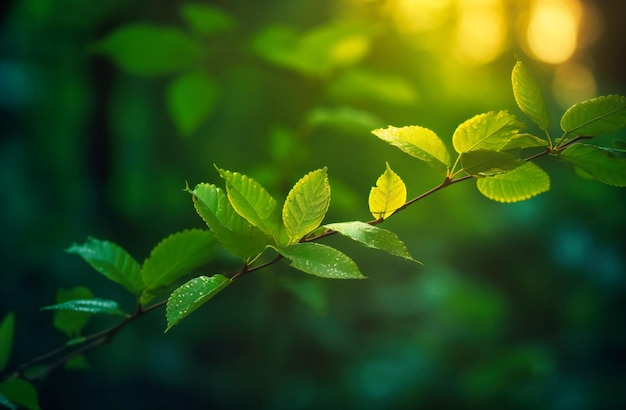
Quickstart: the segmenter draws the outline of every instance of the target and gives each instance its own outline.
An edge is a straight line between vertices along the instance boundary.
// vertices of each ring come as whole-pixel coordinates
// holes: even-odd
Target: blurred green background
[[[558,0],[394,0],[143,1],[19,0],[0,4],[0,188],[5,197],[0,206],[0,317],[10,310],[16,312],[16,342],[11,363],[15,365],[63,344],[64,336],[53,328],[51,314],[38,308],[55,303],[57,288],[90,287],[97,297],[119,300],[126,310],[133,310],[133,299],[64,249],[91,236],[116,242],[141,261],[160,239],[182,229],[204,226],[183,188],[201,182],[221,183],[213,164],[254,177],[280,199],[305,172],[327,165],[333,194],[327,222],[370,219],[366,196],[387,162],[407,183],[410,198],[440,183],[440,175],[370,135],[375,127],[419,125],[432,129],[448,143],[457,124],[483,111],[507,109],[526,121],[514,104],[509,77],[516,55],[527,63],[546,91],[557,137],[559,116],[569,105],[601,94],[625,94],[625,2]],[[552,191],[522,203],[502,205],[481,197],[471,181],[445,189],[384,223],[402,238],[423,267],[331,237],[327,241],[354,257],[368,280],[343,282],[310,278],[283,263],[243,278],[164,336],[164,309],[154,312],[122,331],[113,343],[88,355],[89,371],[57,371],[37,384],[43,409],[112,409],[229,408],[306,409],[491,408],[606,409],[626,407],[625,250],[624,191],[577,177],[567,165],[543,158],[538,162],[551,174]],[[144,66],[123,66],[115,52],[135,58],[141,51],[128,42],[115,43],[110,34],[136,23],[173,30],[194,45],[160,72],[147,55]],[[235,263],[226,256],[207,269],[230,269]],[[108,319],[95,318],[88,329],[93,332],[110,324]],[[600,138],[605,146],[625,136],[623,132]],[[158,50],[168,45],[156,39],[148,49]]]

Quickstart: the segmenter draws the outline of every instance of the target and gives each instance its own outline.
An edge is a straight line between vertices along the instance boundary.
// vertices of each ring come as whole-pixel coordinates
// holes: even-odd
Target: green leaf
[[[279,232],[280,218],[276,201],[260,184],[248,176],[218,168],[221,177],[225,180],[228,198],[235,211],[253,225],[257,227],[270,236],[279,237]]]
[[[92,314],[100,314],[124,316],[127,315],[120,308],[116,301],[96,298],[91,299],[82,299],[72,300],[54,305],[43,307],[42,310],[61,310],[79,312],[84,312]]]
[[[198,63],[204,54],[202,46],[183,32],[177,29],[148,24],[131,24],[120,27],[110,34],[96,46],[96,50],[105,54],[115,62],[118,67],[131,73],[141,75],[161,75],[171,73],[191,66]]]
[[[405,204],[407,196],[406,186],[402,180],[390,167],[386,162],[386,171],[377,179],[376,184],[370,191],[368,202],[370,211],[375,219],[385,219],[392,215],[394,212]]]
[[[207,118],[214,108],[217,94],[217,87],[213,79],[201,71],[184,74],[174,79],[170,84],[168,89],[167,98],[169,111],[179,132],[184,136],[188,136],[194,133]]]
[[[287,247],[278,249],[279,253],[290,260],[293,267],[306,273],[324,278],[339,279],[360,279],[364,278],[354,261],[340,251],[328,246],[316,243],[298,243]]]
[[[230,31],[236,26],[235,20],[228,14],[224,11],[216,7],[200,3],[186,3],[181,6],[180,11],[181,15],[191,29],[197,33],[206,36],[221,32]]]
[[[30,383],[22,379],[13,377],[0,384],[0,395],[4,396],[9,401],[17,404],[29,410],[38,410],[40,409],[39,405],[38,392]]]
[[[369,112],[351,107],[343,106],[339,107],[317,107],[310,112],[307,119],[307,125],[314,127],[327,127],[344,131],[346,133],[352,133],[360,135],[362,131],[370,130],[381,125],[382,121],[379,117]]]
[[[582,170],[588,175],[606,184],[621,187],[626,186],[626,150],[614,149],[585,144],[577,143],[566,148],[560,155],[563,158],[578,168]]]
[[[258,255],[269,242],[269,237],[238,214],[232,206],[223,190],[213,184],[198,184],[193,191],[189,191],[193,196],[194,205],[198,213],[223,247],[230,253],[244,259]]]
[[[413,105],[419,100],[419,95],[413,83],[405,77],[372,72],[356,68],[352,68],[341,73],[328,84],[329,93],[333,99],[353,103],[361,103],[365,101],[382,105],[407,106]]]
[[[82,245],[73,244],[66,252],[78,254],[86,261],[97,271],[109,279],[121,285],[130,292],[136,295],[140,293],[145,287],[140,272],[141,268],[138,262],[134,259],[122,248],[112,242],[99,240],[89,237],[86,243]]]
[[[214,296],[221,291],[233,281],[221,274],[217,274],[210,277],[202,276],[192,279],[173,291],[168,299],[166,310],[167,325],[166,332]]]
[[[14,323],[15,321],[13,312],[8,312],[0,323],[0,373],[4,370],[8,362],[11,353],[14,335]]]
[[[533,120],[541,129],[546,130],[550,127],[550,119],[543,95],[540,87],[536,79],[523,62],[518,60],[513,69],[512,74],[512,81],[514,97],[517,104],[521,110]]]
[[[282,216],[287,235],[289,236],[290,243],[294,243],[300,240],[305,235],[319,227],[325,216],[330,204],[331,193],[326,168],[322,168],[311,172],[300,179],[289,192],[282,210]]]
[[[509,153],[484,150],[475,150],[461,153],[461,162],[464,171],[473,176],[490,176],[507,172],[513,170],[524,163],[519,158]]]
[[[561,128],[565,131],[566,135],[559,141],[559,145],[562,145],[574,138],[578,136],[596,136],[618,130],[626,126],[626,97],[618,95],[612,95],[608,96],[603,96],[588,100],[574,105],[567,110],[563,115],[561,119]]]
[[[541,147],[547,147],[549,142],[545,139],[526,133],[520,133],[514,135],[504,147],[503,150],[530,148]]]
[[[460,154],[469,151],[483,149],[481,150],[500,151],[506,147],[507,145],[524,126],[524,124],[519,122],[513,115],[505,111],[491,112],[477,115],[458,126],[453,135],[453,145],[456,151]]]
[[[214,235],[208,230],[191,229],[170,235],[153,248],[150,255],[144,262],[141,273],[149,291],[165,288],[183,276],[191,273],[196,269],[204,265],[212,259],[216,251]]]
[[[0,407],[4,406],[5,407],[11,410],[18,410],[16,406],[10,401],[6,397],[5,395],[0,392]],[[0,384],[0,388],[1,390],[1,386]]]
[[[390,126],[384,129],[377,129],[371,132],[377,137],[397,147],[404,152],[414,157],[424,161],[429,165],[441,173],[445,174],[450,167],[450,155],[442,140],[437,135],[437,134],[429,129],[418,126],[407,126],[398,128]]]
[[[385,251],[392,255],[416,262],[418,262],[410,255],[406,246],[398,237],[395,233],[363,222],[354,221],[350,222],[328,224],[324,227],[338,232],[343,235],[368,247]]]
[[[88,322],[92,315],[90,313],[74,311],[60,310],[54,312],[53,322],[55,327],[56,328],[71,338],[77,337]],[[75,287],[68,290],[58,289],[56,299],[56,303],[59,304],[74,300],[78,300],[93,299],[93,294],[87,287]]]
[[[543,170],[533,163],[527,162],[511,171],[506,173],[484,178],[479,178],[477,181],[478,190],[485,196],[490,199],[500,202],[510,203],[525,200],[544,192],[548,191],[550,187],[550,180],[548,175]]]

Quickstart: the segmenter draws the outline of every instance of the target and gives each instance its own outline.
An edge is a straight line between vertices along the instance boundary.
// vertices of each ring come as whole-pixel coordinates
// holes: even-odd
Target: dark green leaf
[[[203,219],[223,247],[229,252],[244,259],[257,256],[269,242],[270,238],[259,229],[248,222],[235,211],[223,190],[211,184],[199,184],[189,193],[193,194],[194,205],[198,213]]]
[[[166,332],[222,290],[231,283],[230,279],[220,274],[209,277],[201,276],[193,279],[187,282],[175,290],[168,299],[166,310],[167,325]]]
[[[180,12],[183,18],[194,31],[200,34],[207,36],[216,33],[232,30],[236,24],[234,19],[224,11],[216,7],[200,3],[186,3],[181,6]]]
[[[511,114],[505,111],[499,112],[491,112],[477,115],[459,125],[453,135],[453,144],[455,149],[459,154],[474,150],[502,151],[524,126]]]
[[[19,378],[11,378],[0,384],[0,394],[4,396],[9,401],[17,404],[29,410],[39,410],[38,393],[36,389],[28,382]]]
[[[513,91],[516,102],[520,109],[532,119],[541,129],[546,130],[550,127],[550,119],[543,95],[536,79],[528,69],[521,61],[517,61],[512,73],[512,79]]]
[[[509,153],[484,150],[475,150],[461,153],[461,162],[464,171],[471,175],[478,176],[490,176],[507,172],[513,170],[524,163],[519,158]]]
[[[592,99],[576,104],[568,109],[561,118],[561,128],[567,133],[559,142],[559,146],[564,144],[577,136],[595,136],[615,131],[620,129],[626,126],[626,97],[617,95],[612,95],[608,96],[603,96]]]
[[[297,243],[285,248],[277,249],[279,253],[290,260],[293,267],[306,273],[324,278],[339,279],[360,279],[364,278],[354,261],[341,252],[328,246],[316,243]]]
[[[398,237],[395,233],[363,222],[355,221],[351,222],[327,224],[325,228],[336,231],[343,235],[368,247],[385,251],[392,255],[404,258],[412,261],[417,262],[409,253],[405,244]]]
[[[570,146],[563,151],[560,156],[580,169],[590,176],[605,184],[622,187],[626,185],[626,150],[605,148],[592,145],[578,143]]]
[[[54,319],[53,317],[54,326],[71,338],[77,337],[89,320],[92,315],[90,313],[75,311],[60,310],[54,312]],[[68,290],[60,289],[57,292],[56,303],[59,304],[74,300],[78,300],[93,299],[93,294],[87,287],[76,287]]]
[[[522,201],[547,191],[550,189],[550,180],[548,175],[540,168],[532,162],[525,162],[524,164],[509,172],[488,177],[477,179],[477,186],[479,191],[488,198],[496,201],[508,203]]]
[[[73,244],[66,252],[78,254],[96,270],[109,279],[121,285],[133,294],[139,294],[145,287],[140,273],[141,268],[138,262],[134,259],[122,248],[111,242],[98,240],[90,237],[85,244],[81,245]]]
[[[180,133],[185,136],[193,134],[213,110],[217,94],[217,87],[212,78],[202,72],[197,72],[187,73],[176,78],[169,85],[167,98],[169,111]]]
[[[178,29],[146,24],[130,24],[121,27],[109,35],[97,46],[97,50],[108,56],[122,69],[135,74],[144,75],[161,75],[171,73],[191,66],[199,62],[204,53],[203,48],[194,40]]]
[[[11,353],[14,335],[14,321],[15,321],[13,312],[8,312],[0,323],[0,373],[4,370],[9,359]]]
[[[180,232],[167,237],[154,247],[150,255],[144,262],[141,273],[144,281],[149,290],[156,290],[165,288],[184,276],[191,273],[212,259],[216,250],[216,240],[209,230],[192,229]]]
[[[92,314],[96,314],[117,315],[122,316],[126,315],[120,308],[117,302],[111,300],[107,300],[96,298],[91,299],[82,299],[72,300],[54,305],[43,307],[42,310],[62,310],[78,312],[84,312]]]

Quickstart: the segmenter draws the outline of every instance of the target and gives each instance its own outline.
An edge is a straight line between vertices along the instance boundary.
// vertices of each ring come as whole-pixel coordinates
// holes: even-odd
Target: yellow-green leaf
[[[418,126],[414,126],[396,127],[390,126],[384,129],[378,129],[371,131],[377,137],[397,147],[404,152],[414,157],[424,161],[429,165],[441,173],[445,174],[450,167],[450,155],[445,145],[435,132],[429,129]]]
[[[309,173],[299,180],[290,191],[286,199],[282,212],[283,222],[291,243],[297,242],[305,235],[319,227],[324,218],[329,207],[331,193],[327,175],[327,168],[322,168]]]
[[[550,190],[550,180],[548,175],[539,167],[533,163],[529,162],[513,170],[503,174],[499,174],[491,177],[481,178],[477,179],[477,186],[479,191],[488,198],[500,202],[510,203],[525,200],[544,192]]]
[[[540,128],[547,130],[550,126],[550,119],[542,92],[536,79],[522,61],[517,61],[512,72],[512,85],[515,100],[521,111],[528,115]]]
[[[453,145],[455,149],[459,154],[478,149],[494,151],[499,151],[505,148],[513,137],[524,127],[513,115],[505,111],[491,112],[477,115],[459,125],[453,135]]]
[[[385,219],[392,215],[394,212],[405,204],[407,196],[406,186],[402,180],[390,167],[387,162],[385,172],[380,176],[376,182],[376,186],[371,189],[368,202],[370,211],[375,219]]]

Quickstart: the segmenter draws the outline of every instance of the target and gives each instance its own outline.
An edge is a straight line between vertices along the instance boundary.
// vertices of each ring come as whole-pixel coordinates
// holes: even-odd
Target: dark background
[[[205,1],[224,10],[238,23],[232,31],[214,36],[206,45],[215,51],[205,69],[220,85],[215,109],[198,130],[186,137],[177,131],[164,101],[170,75],[150,77],[124,72],[108,57],[91,52],[93,45],[124,24],[143,22],[184,28],[177,1],[22,0],[0,5],[0,189],[5,198],[0,204],[0,317],[10,310],[16,314],[16,338],[11,366],[62,345],[65,336],[53,328],[51,314],[39,308],[54,303],[57,289],[88,285],[97,297],[118,300],[127,311],[133,309],[133,299],[64,249],[91,236],[114,241],[142,261],[159,240],[173,232],[203,225],[183,187],[201,182],[221,183],[213,164],[255,177],[280,199],[305,172],[327,165],[333,194],[327,222],[369,219],[366,196],[387,162],[405,180],[411,198],[440,183],[440,175],[370,135],[371,126],[424,125],[449,142],[457,124],[483,111],[507,109],[526,121],[515,105],[509,77],[517,55],[527,63],[545,89],[553,116],[552,136],[559,136],[558,117],[572,103],[599,95],[626,93],[623,15],[626,5],[612,1],[585,2],[580,17],[580,45],[568,60],[550,65],[524,46],[524,18],[530,11],[525,2],[501,1],[506,22],[502,48],[489,60],[475,65],[459,57],[450,36],[463,15],[462,1],[449,1],[439,26],[406,32],[387,12],[394,2],[360,1]],[[344,282],[310,278],[283,263],[242,279],[166,334],[163,308],[130,325],[112,343],[88,355],[88,371],[59,370],[37,383],[43,409],[296,408],[481,408],[609,409],[626,407],[626,332],[623,321],[625,280],[624,190],[577,177],[568,165],[544,157],[537,162],[551,175],[551,191],[518,204],[498,204],[480,196],[471,181],[448,188],[389,220],[384,226],[400,235],[422,267],[330,237],[328,241],[353,256],[369,280]],[[313,77],[270,63],[251,51],[251,41],[263,30],[283,23],[304,31],[334,21],[349,21],[378,29],[363,59],[328,76]],[[333,88],[340,73],[359,68],[395,76],[411,87],[407,97],[378,93],[359,95],[357,88],[344,95]],[[370,118],[320,125],[306,122],[315,108],[346,106],[371,114]],[[560,77],[563,68],[580,68],[593,83]],[[87,333],[109,326],[109,318],[94,318]],[[603,146],[625,137],[623,132],[598,138]],[[420,16],[428,16],[428,2],[414,2]],[[564,8],[580,3],[562,0]]]

